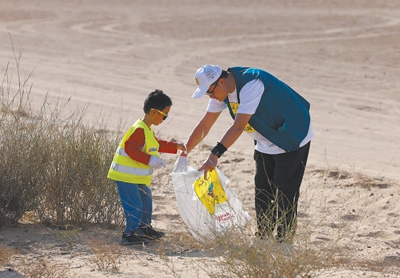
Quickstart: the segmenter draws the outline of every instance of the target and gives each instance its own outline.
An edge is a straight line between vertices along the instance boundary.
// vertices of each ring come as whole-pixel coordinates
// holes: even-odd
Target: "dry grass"
[[[68,248],[72,250],[77,238],[83,232],[81,228],[97,223],[115,227],[123,225],[124,219],[117,190],[113,182],[107,180],[106,175],[119,136],[104,132],[105,128],[94,129],[82,124],[85,111],[77,111],[66,118],[61,118],[62,109],[69,103],[58,103],[50,110],[45,99],[41,109],[37,112],[31,109],[29,100],[30,88],[28,83],[29,77],[23,78],[20,74],[19,66],[20,56],[15,56],[16,76],[10,72],[11,68],[7,65],[0,88],[0,126],[0,154],[2,158],[0,165],[0,222],[17,222],[22,220],[46,224],[51,227],[65,227],[56,232],[57,239],[67,243]],[[314,277],[328,269],[345,267],[383,272],[397,267],[398,260],[387,258],[383,261],[357,260],[348,257],[345,250],[340,250],[336,244],[344,233],[338,233],[338,239],[317,248],[312,243],[307,233],[296,237],[292,245],[287,245],[267,240],[255,240],[250,229],[240,233],[230,232],[218,237],[206,239],[204,245],[197,242],[190,234],[182,232],[173,232],[158,245],[156,253],[162,258],[172,274],[177,277],[181,276],[180,269],[175,266],[172,257],[196,253],[199,258],[195,263],[194,267],[199,269],[198,276],[205,274],[210,277]],[[43,257],[28,259],[18,259],[18,252],[6,246],[0,245],[0,266],[5,266],[13,258],[20,263],[17,269],[27,277],[65,277],[69,267],[58,265]],[[99,239],[90,238],[86,243],[93,255],[90,261],[95,266],[97,271],[118,274],[123,253],[120,248]],[[314,173],[321,175],[321,180],[334,179],[338,185],[359,187],[367,190],[374,187],[385,188],[389,185],[383,181],[335,169],[333,170],[315,170]],[[171,182],[169,175],[165,172],[158,172],[156,179]]]
[[[5,266],[14,255],[18,254],[18,253],[15,249],[8,247],[4,245],[0,245],[0,267],[1,267]]]
[[[30,259],[22,260],[21,261],[18,268],[21,273],[23,273],[24,277],[35,278],[63,278],[67,277],[68,267],[64,265],[59,265],[50,261],[50,259],[42,258],[36,258],[38,257]]]
[[[96,238],[89,238],[87,242],[94,256],[90,261],[95,265],[97,271],[114,273],[119,273],[119,265],[121,264],[120,259],[121,254],[122,256],[122,251],[120,246],[116,244],[110,244]]]
[[[231,231],[219,236],[205,240],[203,245],[199,246],[199,242],[190,242],[186,243],[186,252],[193,253],[197,249],[197,259],[194,265],[209,277],[313,277],[317,273],[321,273],[326,268],[341,267],[348,260],[334,248],[327,248],[323,250],[314,250],[309,242],[297,241],[292,244],[279,243],[274,240],[259,240],[249,235],[249,231],[245,232],[235,232]],[[172,273],[177,277],[181,277],[179,270],[174,264],[173,260],[166,256],[164,250],[161,254]],[[199,273],[199,277],[205,277]]]
[[[0,118],[0,154],[2,158],[0,165],[0,223],[5,221],[18,222],[26,212],[33,212],[41,222],[64,224],[102,223],[112,225],[120,225],[124,218],[119,202],[119,196],[114,183],[107,179],[106,174],[115,149],[117,137],[99,130],[86,126],[82,122],[85,110],[78,110],[65,117],[61,117],[69,102],[50,105],[47,99],[43,99],[43,104],[39,111],[32,110],[30,103],[31,88],[28,84],[29,75],[25,80],[21,75],[19,66],[20,56],[15,56],[15,70],[7,65],[1,85],[0,93],[0,105],[1,109]]]

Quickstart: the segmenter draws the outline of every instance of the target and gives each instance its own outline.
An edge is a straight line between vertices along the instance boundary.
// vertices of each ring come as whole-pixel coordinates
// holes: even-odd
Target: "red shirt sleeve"
[[[145,144],[145,139],[144,130],[141,128],[137,128],[134,132],[126,142],[124,147],[126,152],[130,158],[141,163],[148,165],[151,156],[143,151],[143,148]]]
[[[159,143],[159,152],[166,153],[177,153],[178,149],[177,150],[177,145],[178,143],[162,140],[159,140],[157,139]]]

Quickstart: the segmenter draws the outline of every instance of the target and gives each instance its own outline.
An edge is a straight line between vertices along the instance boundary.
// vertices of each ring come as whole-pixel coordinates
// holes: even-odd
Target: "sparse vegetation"
[[[41,108],[37,112],[30,107],[30,98],[31,89],[28,85],[28,79],[24,79],[20,74],[19,64],[21,56],[15,56],[16,69],[12,70],[7,64],[1,85],[0,93],[0,154],[2,158],[0,165],[0,220],[16,222],[27,212],[34,212],[40,222],[64,224],[73,223],[100,223],[112,225],[120,225],[124,219],[120,207],[118,194],[114,184],[105,177],[116,145],[110,135],[83,124],[84,110],[74,112],[66,118],[61,118],[62,108],[68,104],[56,103],[54,109],[45,99]]]
[[[110,245],[109,243],[100,240],[95,238],[92,238],[87,241],[89,246],[92,251],[94,256],[91,260],[96,266],[98,271],[103,271],[107,272],[118,273],[119,269],[120,260],[119,259],[122,253],[120,249],[120,246],[115,243]]]
[[[38,258],[33,258],[25,260],[21,260],[19,267],[21,271],[26,277],[33,278],[63,278],[67,277],[68,267],[64,265],[58,265],[50,260],[42,257]]]
[[[10,259],[13,255],[17,254],[17,251],[12,248],[8,247],[4,245],[0,245],[0,267],[1,267],[7,264]]]
[[[124,220],[117,191],[113,182],[107,180],[106,175],[119,136],[90,127],[83,124],[84,111],[77,111],[67,118],[61,117],[62,109],[69,103],[57,103],[52,110],[45,99],[38,112],[31,108],[29,99],[31,88],[28,83],[29,77],[25,78],[21,76],[19,67],[20,55],[15,56],[16,69],[11,69],[9,63],[6,67],[0,89],[0,154],[2,158],[0,164],[0,223],[10,222],[15,223],[22,220],[64,228],[54,231],[55,238],[67,244],[68,252],[74,249],[76,242],[86,226],[94,224],[121,226]],[[173,276],[181,277],[180,269],[175,266],[172,258],[194,252],[205,255],[194,263],[199,272],[198,276],[221,277],[316,277],[325,270],[344,267],[383,272],[399,263],[396,259],[384,261],[358,260],[351,258],[332,241],[326,243],[315,248],[307,232],[295,238],[293,245],[287,245],[268,240],[258,241],[254,239],[250,230],[239,232],[231,232],[215,238],[208,239],[204,245],[194,240],[189,234],[174,230],[152,252],[161,258]],[[133,250],[123,251],[118,247],[96,238],[90,238],[85,243],[88,247],[89,262],[96,267],[95,271],[119,273],[122,255]],[[67,277],[68,270],[66,266],[60,266],[45,257],[38,257],[33,265],[28,259],[15,258],[19,265],[14,267],[27,277]],[[386,187],[386,183],[338,170],[326,171],[313,171],[320,176],[320,180],[335,179],[338,185],[344,180],[350,180],[343,186],[358,186],[367,190],[373,187]],[[0,267],[6,266],[13,257],[18,255],[20,251],[0,244]],[[161,180],[171,182],[167,172],[157,172],[155,183]]]

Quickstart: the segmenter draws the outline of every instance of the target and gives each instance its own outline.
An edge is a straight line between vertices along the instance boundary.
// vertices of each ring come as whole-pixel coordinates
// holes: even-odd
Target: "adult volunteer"
[[[257,225],[256,236],[262,239],[275,236],[278,241],[291,242],[297,226],[297,205],[299,197],[299,192],[307,161],[311,141],[313,134],[309,111],[310,103],[282,81],[263,69],[237,66],[222,70],[219,66],[207,64],[198,69],[194,77],[198,86],[191,98],[199,98],[206,94],[210,98],[205,114],[192,131],[186,143],[187,153],[197,146],[208,133],[222,111],[227,108],[234,121],[217,144],[211,151],[207,159],[201,167],[205,175],[217,166],[218,160],[228,148],[232,146],[244,130],[255,142],[254,158],[255,162],[255,205]]]

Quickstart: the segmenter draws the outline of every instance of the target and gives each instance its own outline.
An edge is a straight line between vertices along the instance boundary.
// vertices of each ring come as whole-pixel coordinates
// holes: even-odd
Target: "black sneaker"
[[[120,242],[121,245],[126,245],[139,244],[148,243],[148,240],[133,232],[129,235],[125,235],[127,234],[123,233],[122,238]]]
[[[149,238],[150,239],[157,239],[162,237],[166,234],[163,232],[157,231],[150,225],[145,226],[139,227],[139,230],[143,232],[143,234]]]

